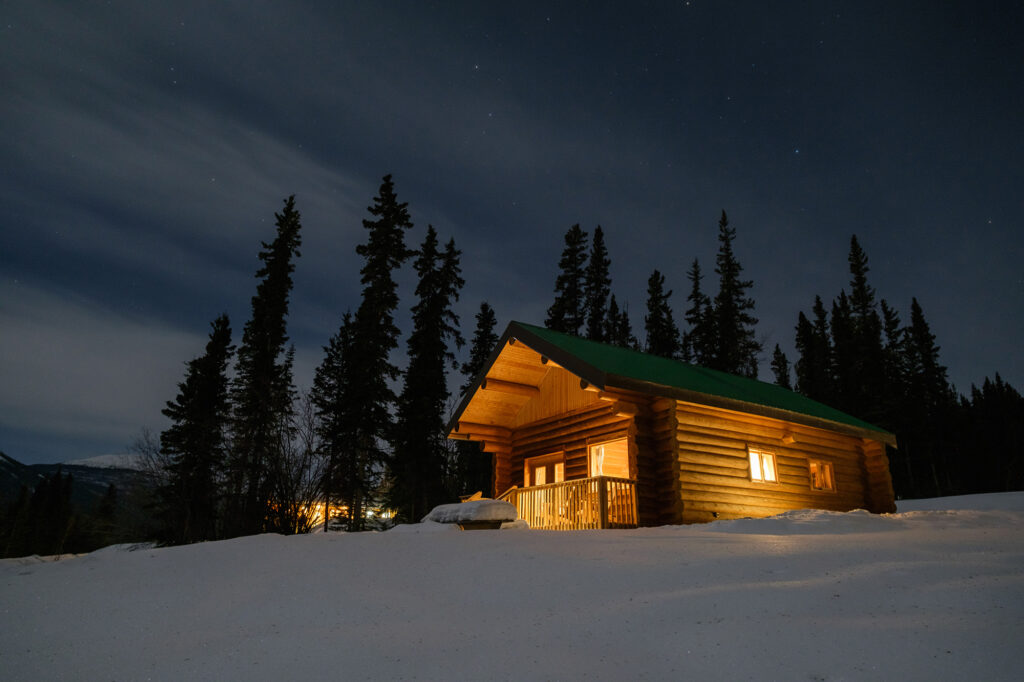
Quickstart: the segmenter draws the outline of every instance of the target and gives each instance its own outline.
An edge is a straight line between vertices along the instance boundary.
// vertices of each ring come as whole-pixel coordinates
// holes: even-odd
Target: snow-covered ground
[[[434,523],[381,533],[251,537],[185,547],[129,551],[116,547],[53,563],[27,559],[0,561],[0,677],[6,680],[239,680],[354,679],[949,680],[1020,680],[1024,669],[1024,493],[901,503],[902,513],[880,517],[863,513],[795,512],[769,519],[626,531],[460,531]]]

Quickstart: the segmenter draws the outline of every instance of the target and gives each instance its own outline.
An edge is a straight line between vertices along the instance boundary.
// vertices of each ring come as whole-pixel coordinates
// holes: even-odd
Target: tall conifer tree
[[[455,444],[457,461],[455,468],[455,494],[465,495],[480,491],[487,497],[502,491],[493,491],[493,454],[482,452],[479,441],[459,441]],[[464,396],[472,387],[475,379],[484,369],[487,361],[500,339],[494,330],[497,323],[495,311],[485,300],[475,316],[476,326],[470,345],[469,358],[461,367],[461,372],[465,378],[459,394]]]
[[[714,351],[715,334],[713,329],[714,319],[710,298],[702,292],[701,283],[703,277],[698,259],[694,259],[687,276],[691,283],[691,290],[687,300],[691,303],[684,316],[690,329],[684,334],[683,345],[683,356],[684,360],[700,365],[709,365]]]
[[[771,363],[771,367],[775,380],[775,384],[787,389],[792,389],[790,378],[790,364],[785,354],[777,343],[774,349]]]
[[[645,316],[646,352],[668,358],[674,358],[678,357],[680,349],[679,331],[674,321],[672,311],[668,301],[672,294],[672,290],[664,291],[665,277],[658,270],[654,270],[648,281],[647,315]]]
[[[565,233],[565,246],[559,264],[559,274],[556,279],[555,290],[555,299],[548,311],[548,316],[545,322],[546,327],[555,331],[578,335],[584,322],[584,292],[587,233],[580,228],[579,224],[575,224]]]
[[[855,235],[852,235],[848,259],[851,276],[849,301],[850,307],[850,363],[845,369],[851,375],[842,382],[851,394],[847,398],[854,414],[871,422],[877,422],[885,417],[878,398],[886,389],[883,376],[884,364],[882,338],[882,322],[877,310],[874,290],[867,281],[868,260]]]
[[[340,502],[354,499],[361,476],[356,469],[356,458],[351,447],[348,430],[348,420],[350,401],[348,389],[350,353],[353,340],[353,322],[351,312],[345,312],[339,331],[333,335],[324,349],[325,356],[315,373],[313,386],[310,396],[316,415],[316,428],[324,463],[320,484],[325,506],[325,532],[330,527],[331,508]]]
[[[483,370],[487,360],[497,344],[499,337],[495,331],[497,320],[495,312],[488,302],[483,301],[475,316],[476,324],[474,334],[471,340],[469,358],[459,369],[465,378],[460,392],[463,396],[472,386],[475,378]]]
[[[716,260],[715,272],[719,275],[719,292],[714,301],[713,327],[715,336],[714,350],[708,366],[722,371],[756,378],[758,369],[758,356],[762,349],[755,336],[755,326],[758,320],[753,316],[754,302],[747,292],[753,285],[753,281],[741,279],[742,267],[734,254],[732,245],[736,234],[735,229],[730,227],[724,209],[719,222],[719,250]]]
[[[408,366],[405,373],[404,387],[398,402],[398,419],[395,448],[390,463],[389,507],[395,510],[399,520],[417,521],[435,506],[451,499],[447,489],[449,448],[444,431],[443,417],[449,395],[447,384],[447,367],[458,367],[449,344],[460,348],[464,342],[459,329],[459,320],[452,308],[464,283],[459,263],[460,253],[450,239],[443,252],[439,251],[436,230],[428,225],[427,235],[413,264],[420,280],[416,289],[417,302],[413,307],[413,329],[408,341]]]
[[[609,300],[611,280],[609,271],[610,262],[601,227],[597,226],[594,231],[588,265],[585,272],[584,289],[584,299],[586,318],[586,338],[597,341],[605,341],[606,337]]]
[[[185,380],[179,384],[179,393],[161,412],[171,420],[171,425],[160,435],[160,448],[168,463],[165,480],[157,491],[158,515],[162,528],[162,539],[178,544],[218,539],[217,527],[221,477],[226,464],[227,450],[227,431],[230,418],[229,383],[226,371],[233,351],[228,315],[221,315],[211,325],[212,329],[203,355],[188,362]]]
[[[828,403],[834,402],[831,374],[831,347],[827,314],[820,296],[816,296],[812,312],[814,316],[813,324],[801,311],[796,329],[796,346],[799,356],[794,366],[796,377],[796,387],[799,392],[813,399]]]
[[[397,201],[391,174],[384,176],[377,195],[368,210],[373,219],[363,219],[363,226],[368,231],[366,243],[357,246],[356,252],[365,259],[361,270],[362,300],[352,321],[352,331],[346,366],[345,388],[348,398],[342,431],[347,442],[345,457],[352,458],[341,466],[352,473],[343,502],[347,511],[348,530],[363,530],[365,523],[366,506],[377,490],[394,436],[392,409],[396,400],[390,384],[400,376],[399,369],[390,361],[390,352],[398,347],[399,332],[393,317],[399,301],[393,273],[413,254],[405,245],[405,232],[413,226],[406,203]]]
[[[299,212],[295,208],[294,195],[285,199],[283,212],[275,214],[277,233],[273,243],[263,243],[259,258],[264,263],[255,276],[261,280],[252,301],[252,316],[245,326],[237,357],[237,374],[232,387],[234,409],[232,429],[233,439],[229,478],[229,493],[227,521],[229,535],[252,534],[273,528],[273,498],[282,444],[290,435],[294,394],[292,379],[293,350],[289,349],[286,322],[295,258],[299,256],[301,222]]]
[[[638,342],[633,332],[628,310],[628,305],[623,305],[621,310],[613,293],[610,297],[606,325],[605,340],[611,345],[638,350]]]

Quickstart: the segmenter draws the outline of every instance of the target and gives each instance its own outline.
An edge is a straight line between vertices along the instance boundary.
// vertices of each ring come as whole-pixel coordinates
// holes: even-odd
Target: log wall
[[[506,475],[508,483],[500,492],[513,485],[523,487],[524,464],[527,458],[561,452],[565,454],[565,480],[572,480],[588,477],[588,445],[610,440],[635,436],[636,428],[633,418],[618,415],[613,405],[602,400],[591,405],[573,410],[567,413],[535,421],[515,429],[510,442],[511,450],[507,457],[498,458],[506,460],[507,474],[499,467],[498,476]]]
[[[691,523],[723,518],[767,516],[791,509],[814,508],[844,511],[865,507],[873,511],[889,511],[892,504],[892,492],[884,450],[880,443],[783,421],[678,401],[672,415],[663,415],[668,423],[675,419],[675,455],[668,468],[672,474],[670,485],[677,488],[682,509],[672,509],[672,515],[681,513],[675,522]],[[775,454],[778,482],[750,481],[748,446]],[[832,464],[836,491],[818,491],[811,488],[808,462],[812,458]]]

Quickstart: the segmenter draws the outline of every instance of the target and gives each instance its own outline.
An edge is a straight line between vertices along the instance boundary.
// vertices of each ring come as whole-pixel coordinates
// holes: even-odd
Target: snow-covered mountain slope
[[[7,680],[69,679],[242,680],[320,679],[981,680],[1018,680],[1024,665],[1024,493],[914,503],[935,508],[885,516],[806,511],[769,519],[625,531],[538,532],[512,531],[437,532],[437,524],[381,533],[260,536],[167,549],[109,549],[56,563],[25,560],[0,561],[0,665]]]
[[[145,470],[143,459],[140,455],[128,453],[121,454],[106,454],[64,462],[63,464],[72,466],[107,469],[112,468],[125,469],[138,471]]]

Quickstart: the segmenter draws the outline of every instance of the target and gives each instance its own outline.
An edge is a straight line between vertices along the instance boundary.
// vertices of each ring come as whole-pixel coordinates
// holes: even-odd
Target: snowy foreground
[[[384,533],[254,537],[176,548],[129,551],[113,548],[55,563],[28,559],[0,561],[0,678],[7,680],[209,680],[384,679],[1019,680],[1024,669],[1024,493],[904,503],[899,514],[796,512],[769,519],[626,531],[539,532],[526,530],[460,531],[436,524],[406,526]]]

